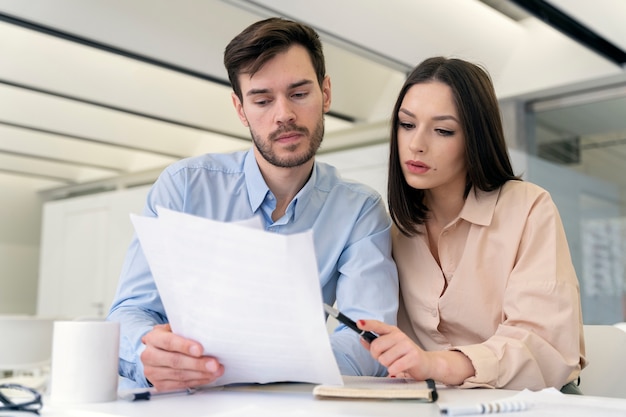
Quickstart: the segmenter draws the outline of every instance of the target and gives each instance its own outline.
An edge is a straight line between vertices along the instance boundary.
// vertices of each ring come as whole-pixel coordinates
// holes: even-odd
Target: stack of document
[[[313,394],[318,397],[360,398],[361,399],[397,399],[420,400],[426,402],[433,402],[437,400],[438,394],[434,380],[418,381],[412,379],[384,377],[362,376],[343,376],[344,385],[340,386],[334,385],[317,385],[313,390]]]
[[[342,385],[342,379],[332,351],[326,327],[312,231],[290,235],[280,235],[263,230],[260,219],[236,223],[220,222],[158,207],[158,217],[130,216],[152,272],[173,332],[201,343],[205,354],[216,357],[224,366],[226,373],[212,385],[239,383],[265,383],[287,381]]]
[[[591,416],[606,417],[622,417],[626,415],[626,400],[622,399],[580,395],[564,394],[554,388],[547,388],[539,391],[533,391],[526,389],[510,397],[487,403],[461,404],[449,404],[445,402],[439,403],[443,414],[451,417],[497,413],[504,413],[508,416],[557,417],[563,416],[572,417],[587,417]],[[513,411],[517,412],[508,414]]]

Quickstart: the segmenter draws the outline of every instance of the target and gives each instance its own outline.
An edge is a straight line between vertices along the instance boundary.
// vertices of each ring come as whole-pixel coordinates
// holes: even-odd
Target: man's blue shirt
[[[226,222],[244,220],[260,214],[264,220],[266,230],[284,235],[312,230],[324,303],[331,305],[336,301],[339,309],[346,315],[355,319],[376,319],[395,325],[398,302],[398,285],[396,268],[391,256],[390,219],[379,194],[367,186],[341,179],[335,168],[327,164],[316,162],[309,180],[291,202],[282,217],[274,222],[271,217],[276,205],[276,200],[263,179],[252,150],[225,154],[210,154],[184,159],[166,168],[149,191],[143,215],[156,216],[157,205],[178,211]],[[122,270],[117,292],[107,320],[121,321],[120,375],[134,381],[133,386],[147,386],[140,357],[143,347],[140,338],[156,324],[167,323],[167,318],[147,262],[135,235],[130,245]],[[331,336],[331,342],[341,373],[347,375],[383,375],[387,372],[360,344],[356,333],[342,325]]]

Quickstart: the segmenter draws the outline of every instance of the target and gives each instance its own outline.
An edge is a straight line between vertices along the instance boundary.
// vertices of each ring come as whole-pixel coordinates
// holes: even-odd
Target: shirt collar
[[[490,224],[494,214],[495,208],[500,193],[501,187],[494,191],[488,192],[476,189],[472,187],[467,197],[464,205],[459,217],[471,223],[479,225],[486,226]]]
[[[260,171],[260,169],[256,161],[253,149],[250,149],[245,157],[244,166],[244,172],[246,180],[246,184],[248,191],[250,207],[254,213],[258,210],[265,200],[270,191]],[[308,201],[317,182],[318,174],[317,161],[314,166],[310,177],[301,190],[296,195],[287,210],[288,212],[293,209],[293,215],[294,219],[298,217],[298,213],[302,211]]]
[[[246,185],[248,192],[250,205],[253,212],[256,212],[260,207],[269,191],[267,184],[265,182],[255,158],[253,149],[250,149],[245,156],[244,165],[244,170]]]

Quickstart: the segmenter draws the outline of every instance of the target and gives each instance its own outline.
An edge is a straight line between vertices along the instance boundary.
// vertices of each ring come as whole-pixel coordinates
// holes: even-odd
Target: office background
[[[319,159],[336,164],[345,176],[369,183],[385,195],[389,112],[406,74],[418,61],[433,55],[457,56],[483,64],[492,75],[502,110],[508,141],[517,174],[550,190],[561,212],[581,286],[585,323],[590,324],[624,322],[625,203],[626,176],[622,173],[626,156],[626,25],[626,3],[619,0],[498,1],[494,0],[321,0],[314,2],[286,0],[0,0],[0,238],[0,314],[40,314],[60,316],[105,315],[132,230],[127,213],[140,211],[147,188],[164,166],[185,156],[249,148],[251,141],[233,111],[221,54],[228,41],[244,27],[260,18],[278,15],[300,20],[315,26],[323,38],[333,90],[333,102]],[[540,11],[530,11],[516,3],[534,4]],[[552,22],[565,22],[565,29],[556,29]]]

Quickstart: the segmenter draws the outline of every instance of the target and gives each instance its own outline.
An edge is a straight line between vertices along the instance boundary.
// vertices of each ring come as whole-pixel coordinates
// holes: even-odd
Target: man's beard
[[[324,122],[322,117],[317,124],[311,136],[308,129],[294,125],[288,125],[278,130],[271,133],[266,141],[261,140],[257,134],[251,128],[250,131],[253,141],[261,156],[271,164],[278,167],[285,168],[292,168],[302,165],[310,160],[314,157],[322,142],[324,134]],[[292,154],[281,158],[272,150],[272,145],[277,137],[283,133],[293,131],[301,133],[310,138],[309,147],[304,154]],[[291,147],[286,147],[287,151],[294,151],[300,144],[296,144]]]

